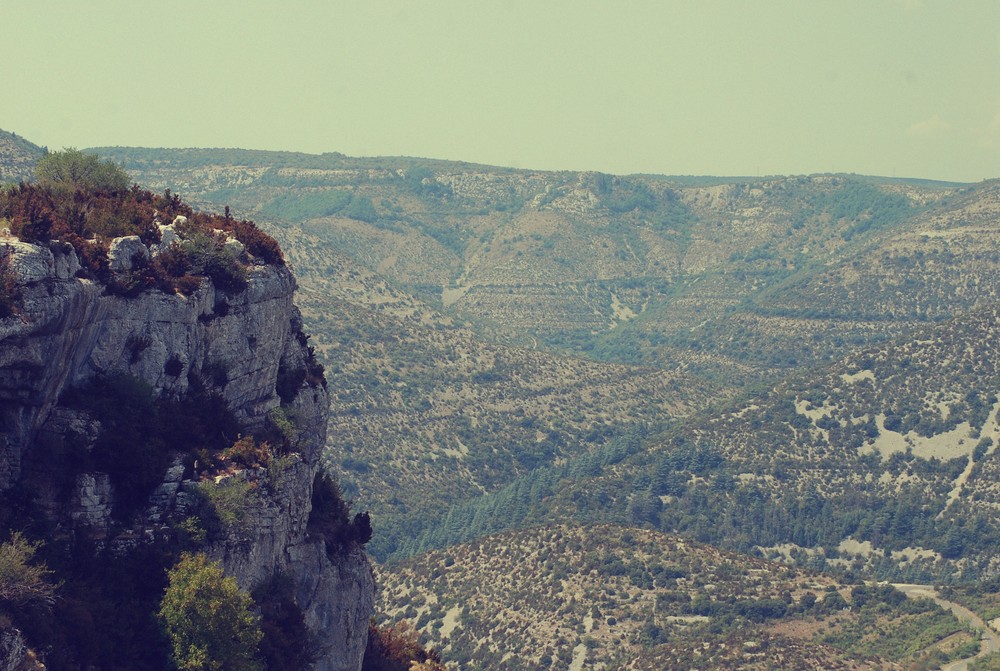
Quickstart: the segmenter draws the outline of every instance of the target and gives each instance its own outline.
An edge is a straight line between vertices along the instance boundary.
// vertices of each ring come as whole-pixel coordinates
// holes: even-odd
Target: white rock
[[[38,245],[17,241],[5,243],[6,252],[9,258],[9,269],[19,284],[29,284],[41,281],[51,276],[54,271],[54,261],[52,252],[48,249]]]
[[[228,238],[224,244],[225,250],[237,257],[242,256],[245,250],[245,246],[238,240],[233,238]]]
[[[159,230],[161,237],[161,241],[156,247],[156,252],[158,253],[164,251],[174,244],[180,242],[181,238],[177,232],[174,224],[164,226],[159,226]]]
[[[139,256],[148,261],[150,255],[148,249],[138,236],[124,236],[112,240],[108,254],[110,268],[114,273],[132,270],[134,257]]]

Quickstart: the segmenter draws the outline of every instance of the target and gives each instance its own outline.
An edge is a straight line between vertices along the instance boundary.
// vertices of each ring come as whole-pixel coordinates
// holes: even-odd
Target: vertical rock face
[[[61,393],[100,374],[126,374],[143,380],[161,397],[183,398],[193,380],[209,379],[248,434],[264,427],[269,413],[283,403],[277,392],[280,372],[303,369],[309,358],[298,312],[291,301],[296,282],[286,267],[257,264],[249,266],[249,287],[238,293],[223,293],[207,280],[190,296],[149,291],[130,298],[108,295],[101,285],[73,276],[80,266],[72,249],[33,245],[0,239],[0,247],[20,294],[21,312],[0,322],[0,493],[48,468],[38,457],[47,441],[92,444],[97,431],[89,417],[58,405]],[[375,587],[367,557],[359,547],[330,558],[321,539],[312,538],[307,531],[313,481],[325,437],[328,404],[325,386],[304,384],[298,379],[293,399],[285,398],[285,408],[296,417],[295,452],[282,459],[280,467],[252,469],[226,474],[256,484],[268,480],[247,503],[241,524],[227,530],[204,550],[247,590],[278,573],[290,578],[307,624],[324,645],[317,668],[326,671],[360,669]],[[148,501],[145,510],[124,533],[111,523],[115,492],[105,473],[75,474],[70,496],[41,495],[43,507],[67,534],[81,533],[110,545],[136,543],[186,514],[198,483],[185,478],[185,466],[175,461]],[[138,238],[111,245],[135,255]]]

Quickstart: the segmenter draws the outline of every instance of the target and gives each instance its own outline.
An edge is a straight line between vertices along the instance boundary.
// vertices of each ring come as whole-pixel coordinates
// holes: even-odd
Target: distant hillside
[[[952,651],[964,644],[979,647],[954,619],[929,602],[907,602],[893,589],[846,585],[827,576],[726,552],[673,536],[643,530],[604,526],[569,527],[560,525],[485,538],[379,570],[380,610],[388,617],[412,620],[444,657],[462,669],[667,669],[901,669],[933,654],[934,647]]]
[[[974,581],[1000,570],[995,549],[1000,543],[997,509],[1000,504],[1000,426],[999,305],[881,346],[857,352],[832,366],[798,373],[770,389],[747,395],[742,401],[694,415],[658,436],[517,478],[501,492],[452,509],[444,519],[405,545],[412,552],[468,540],[468,529],[498,530],[544,520],[606,520],[648,525],[746,552],[758,552],[811,567],[850,570],[896,580],[923,582],[940,579]]]
[[[46,150],[10,132],[0,130],[0,184],[7,182],[16,182],[31,179],[36,160],[44,155]]]
[[[478,333],[501,342],[569,351],[604,360],[684,368],[719,381],[742,383],[810,363],[833,360],[839,354],[965,307],[976,298],[966,290],[958,306],[940,299],[965,279],[917,266],[918,279],[937,285],[920,309],[895,302],[896,291],[916,273],[895,273],[920,247],[889,251],[880,292],[870,293],[848,274],[831,279],[846,282],[844,293],[861,290],[884,308],[848,310],[828,303],[813,279],[830,265],[866,262],[918,218],[943,230],[966,225],[959,219],[995,186],[967,187],[950,184],[837,175],[733,180],[526,171],[450,162],[397,158],[358,159],[332,154],[319,156],[234,150],[163,150],[104,148],[96,150],[121,162],[142,182],[154,188],[170,188],[216,207],[227,204],[257,220],[295,226],[449,314],[471,323]],[[977,273],[984,260],[949,249],[954,241],[940,236],[923,251],[953,252],[958,274]],[[998,263],[986,258],[986,274]]]
[[[378,556],[411,552],[533,520],[578,516],[641,521],[749,550],[791,541],[836,552],[842,539],[866,540],[899,552],[910,542],[933,554],[907,570],[939,574],[947,563],[934,567],[949,529],[962,530],[937,515],[976,446],[967,441],[946,460],[915,457],[925,491],[913,497],[926,523],[914,530],[871,519],[857,530],[846,513],[818,535],[809,490],[832,507],[860,479],[865,497],[849,499],[847,508],[866,518],[887,507],[897,488],[879,482],[888,467],[856,446],[893,431],[895,407],[868,408],[863,397],[852,401],[851,417],[818,418],[822,450],[799,424],[812,420],[795,398],[819,383],[804,371],[831,364],[834,376],[856,374],[857,350],[883,351],[895,339],[942,323],[941,342],[956,328],[980,368],[990,346],[987,332],[961,332],[964,315],[986,314],[998,304],[1000,184],[960,185],[839,175],[733,180],[536,172],[436,161],[220,150],[105,149],[100,152],[124,163],[139,181],[263,220],[283,243],[300,277],[305,315],[326,364],[343,386],[334,394],[329,457],[346,469],[345,491],[371,507],[384,526],[372,546]],[[989,409],[997,390],[990,376],[967,375],[952,389],[929,377],[918,387],[905,368],[890,372],[904,408],[948,403],[975,391]],[[612,441],[695,413],[699,417],[673,430],[701,462],[660,465],[674,451],[673,436],[620,451]],[[736,393],[768,411],[745,411],[743,425],[721,425],[716,413]],[[927,370],[956,378],[961,351],[928,355]],[[534,496],[499,524],[490,510],[498,496],[513,501],[530,492]],[[755,488],[775,499],[766,506],[771,520],[733,493]],[[745,519],[715,522],[719,511],[734,511]],[[956,557],[979,553],[983,547],[958,550]]]
[[[425,520],[434,519],[449,507],[484,492],[495,491],[521,474],[601,447],[638,424],[657,425],[705,406],[714,399],[710,386],[683,373],[605,363],[483,342],[456,320],[438,312],[298,228],[273,228],[300,279],[297,301],[315,335],[313,343],[331,381],[330,466],[339,473],[345,495],[358,498],[375,512],[380,526],[371,550],[381,558],[396,550],[399,540],[415,536]]]
[[[763,668],[777,658],[807,669],[909,664],[931,643],[878,647],[898,633],[936,630],[894,614],[879,622],[843,613],[828,621],[776,618],[762,627],[745,610],[783,585],[798,605],[798,574],[763,563],[762,557],[808,569],[915,582],[954,581],[969,585],[997,572],[1000,378],[996,325],[1000,319],[1000,182],[963,185],[842,175],[733,180],[538,172],[426,160],[215,150],[102,149],[144,184],[263,221],[282,243],[301,281],[300,303],[331,381],[332,412],[328,459],[345,471],[344,492],[373,510],[377,533],[370,547],[384,561],[385,613],[412,619],[463,668],[537,668],[608,659],[606,668]],[[646,580],[679,547],[652,530],[741,551],[723,571],[715,558],[684,559],[701,584],[669,608],[703,599],[698,611],[661,611],[655,597],[685,586]],[[586,525],[587,532],[539,532],[536,525],[570,522]],[[653,608],[605,612],[624,593]],[[757,590],[710,607],[729,588]],[[595,523],[646,527],[649,531],[611,532]],[[711,622],[664,619],[707,614]]]

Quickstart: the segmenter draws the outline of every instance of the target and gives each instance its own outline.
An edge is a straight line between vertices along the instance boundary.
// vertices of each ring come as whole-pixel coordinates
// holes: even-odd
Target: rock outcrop
[[[208,278],[189,296],[150,290],[131,297],[113,296],[99,283],[78,277],[79,259],[68,244],[36,245],[0,238],[0,257],[6,257],[6,272],[19,294],[19,312],[0,321],[0,493],[23,482],[38,482],[41,504],[59,532],[69,537],[85,534],[105,548],[146,542],[188,513],[199,485],[188,466],[176,459],[140,513],[124,524],[113,519],[115,492],[107,473],[95,472],[74,473],[67,493],[44,490],[50,479],[38,475],[48,467],[37,458],[38,446],[72,439],[79,444],[92,444],[99,427],[85,414],[59,404],[65,391],[100,375],[122,374],[143,380],[159,398],[181,399],[201,380],[209,380],[248,435],[262,429],[278,407],[295,418],[295,448],[273,468],[245,468],[219,477],[241,478],[254,484],[256,495],[248,501],[240,523],[213,537],[204,550],[248,591],[277,573],[291,579],[306,624],[322,643],[319,671],[359,670],[373,606],[374,581],[366,555],[358,545],[339,554],[327,552],[323,538],[313,538],[308,531],[312,488],[325,438],[328,401],[324,385],[287,372],[305,369],[311,358],[292,297],[296,282],[287,267],[249,260],[247,289],[235,293],[218,290]],[[111,242],[111,271],[128,272],[131,260],[151,253],[136,236]],[[280,376],[293,379],[292,394],[278,392]]]

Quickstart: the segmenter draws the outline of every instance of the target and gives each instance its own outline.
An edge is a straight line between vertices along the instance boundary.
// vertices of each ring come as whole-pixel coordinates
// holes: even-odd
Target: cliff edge
[[[285,265],[257,257],[231,233],[213,230],[218,248],[240,261],[240,283],[222,283],[209,272],[188,272],[182,288],[144,286],[133,281],[143,269],[194,236],[180,214],[167,224],[155,222],[154,235],[122,236],[108,240],[106,258],[97,278],[78,253],[81,241],[24,242],[7,234],[0,236],[0,279],[11,306],[0,322],[0,492],[4,499],[7,528],[25,528],[44,538],[49,566],[65,562],[65,602],[88,602],[74,585],[89,576],[78,564],[96,561],[103,575],[157,549],[158,557],[175,556],[179,549],[204,552],[250,593],[278,580],[310,635],[314,668],[323,671],[358,670],[362,663],[375,586],[358,525],[339,520],[340,537],[330,536],[331,523],[316,519],[315,493],[328,413],[326,382],[312,356],[293,298],[295,280]],[[29,608],[22,612],[27,642],[45,657],[40,616]],[[103,669],[99,644],[77,646],[66,666],[87,661]],[[49,640],[47,665],[59,668],[58,644]],[[101,638],[101,621],[93,611],[84,618]],[[97,596],[114,605],[113,587]],[[138,600],[154,599],[159,583]],[[202,425],[211,436],[198,437]]]

